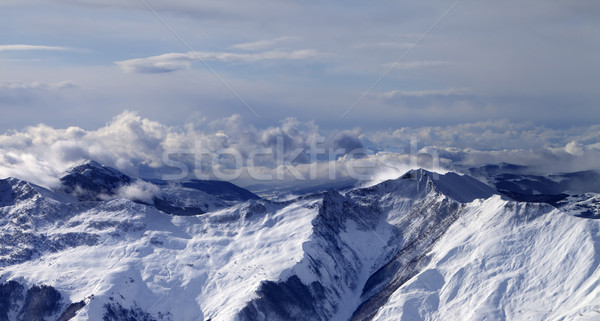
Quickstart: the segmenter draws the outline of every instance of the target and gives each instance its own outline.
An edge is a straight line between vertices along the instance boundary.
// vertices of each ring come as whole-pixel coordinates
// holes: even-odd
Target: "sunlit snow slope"
[[[422,268],[418,274],[393,293],[388,303],[378,310],[375,320],[600,320],[600,272],[597,267],[600,256],[600,225],[598,221],[578,218],[552,208],[548,205],[517,203],[495,196],[489,199],[474,201],[431,250],[431,262]]]

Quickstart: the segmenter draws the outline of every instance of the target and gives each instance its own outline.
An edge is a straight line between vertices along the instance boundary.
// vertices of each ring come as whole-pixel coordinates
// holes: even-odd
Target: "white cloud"
[[[532,150],[540,148],[562,148],[573,140],[585,145],[595,144],[600,138],[600,125],[574,127],[566,129],[554,129],[536,125],[530,122],[514,122],[507,119],[501,119],[442,126],[403,127],[396,129],[372,133],[367,137],[375,144],[381,146],[402,146],[408,144],[412,138],[417,138],[419,145],[429,146],[452,147],[464,150],[468,149],[481,150],[513,150],[527,149]]]
[[[301,49],[303,50],[285,51],[274,50],[255,53],[210,52],[169,53],[155,56],[118,61],[115,63],[125,72],[152,73],[169,72],[189,68],[191,62],[198,61],[240,62],[246,63],[273,60],[300,60],[324,56],[324,54],[312,49]]]
[[[584,146],[580,143],[576,141],[570,141],[565,147],[565,151],[570,154],[576,156],[583,156],[585,153]]]
[[[13,44],[11,45],[0,45],[0,51],[69,51],[73,50],[72,48],[59,46],[32,45],[18,44]]]
[[[503,162],[528,166],[534,171],[541,173],[578,171],[591,169],[600,170],[600,165],[597,161],[600,157],[600,149],[597,142],[600,141],[600,125],[574,127],[563,129],[553,129],[526,122],[514,122],[504,119],[445,126],[417,127],[403,127],[399,129],[362,134],[361,139],[369,146],[377,146],[383,150],[403,149],[405,154],[409,152],[411,141],[416,141],[420,153],[431,154],[437,153],[440,157],[440,164],[446,168],[455,168],[463,166],[479,166],[487,164],[497,164]]]
[[[94,159],[106,165],[117,168],[132,176],[171,173],[176,168],[165,163],[165,157],[186,166],[192,176],[223,179],[215,174],[215,169],[227,174],[237,170],[235,157],[240,157],[242,169],[239,184],[255,184],[248,169],[249,159],[253,161],[256,172],[272,180],[259,183],[279,184],[285,182],[297,184],[312,183],[316,180],[343,179],[353,176],[352,170],[360,174],[363,179],[375,181],[402,174],[407,168],[424,167],[437,169],[454,168],[458,165],[475,166],[491,163],[507,162],[530,166],[541,172],[552,172],[599,169],[600,145],[600,126],[576,127],[568,129],[551,129],[526,123],[515,123],[505,120],[470,123],[441,127],[408,127],[376,132],[363,132],[357,129],[349,130],[324,131],[313,122],[301,122],[293,118],[284,119],[277,125],[264,128],[256,128],[237,115],[209,122],[203,120],[180,127],[167,125],[141,117],[132,112],[123,112],[102,128],[87,130],[77,127],[58,129],[43,125],[34,126],[0,135],[0,177],[14,176],[46,186],[56,185],[58,175],[68,167],[83,159]],[[123,196],[148,201],[157,191],[151,186],[141,184],[122,191]],[[374,149],[365,157],[351,157],[347,152],[364,146]],[[315,140],[321,150],[315,159],[309,154]],[[415,151],[418,160],[415,166],[410,145],[413,140],[418,144]],[[331,157],[329,153],[340,149],[346,150]],[[226,156],[216,160],[212,157],[219,153]],[[433,158],[437,152],[439,156],[439,165]],[[300,175],[304,181],[298,181]]]
[[[51,187],[59,185],[58,173],[52,164],[46,161],[39,155],[31,154],[30,152],[10,150],[0,147],[0,178],[15,177],[26,180],[44,186]]]
[[[194,59],[191,54],[175,53],[166,54],[144,58],[138,58],[115,62],[123,71],[129,73],[133,72],[144,73],[153,73],[170,72],[178,70],[189,69],[191,63]]]
[[[292,37],[286,37],[280,37],[272,39],[266,40],[260,40],[256,41],[237,44],[230,46],[230,49],[234,49],[250,51],[256,51],[271,48],[279,43],[287,41],[293,39]]]
[[[51,186],[56,180],[57,174],[63,171],[68,167],[83,159],[93,159],[110,166],[116,167],[132,175],[136,176],[138,167],[143,164],[152,165],[160,161],[160,142],[164,138],[166,130],[164,126],[158,123],[143,119],[133,113],[125,112],[117,117],[108,125],[97,130],[87,131],[77,127],[71,127],[64,129],[57,129],[44,125],[28,127],[21,131],[0,135],[0,148],[4,157],[0,163],[0,176],[14,176],[29,180],[35,183]]]
[[[136,201],[142,201],[146,203],[152,204],[154,197],[160,196],[161,192],[159,187],[151,183],[141,180],[137,180],[132,184],[121,187],[117,192],[118,197],[120,197]]]
[[[0,83],[0,88],[11,89],[15,90],[22,89],[28,90],[33,89],[57,89],[74,88],[79,87],[73,81],[65,80],[56,82],[48,83],[40,81],[24,82],[10,82]]]
[[[120,169],[130,175],[137,176],[140,169],[157,169],[165,167],[164,157],[182,152],[197,157],[181,160],[193,171],[199,163],[211,169],[215,163],[211,156],[221,151],[232,150],[245,159],[257,151],[272,155],[253,159],[257,166],[274,169],[279,161],[273,156],[278,153],[278,144],[282,144],[282,157],[297,164],[306,164],[311,161],[308,152],[314,138],[320,136],[319,128],[313,123],[302,123],[292,118],[285,119],[277,126],[258,129],[244,122],[238,114],[208,123],[187,124],[184,128],[169,126],[143,118],[132,112],[125,112],[115,117],[108,125],[95,130],[86,130],[76,127],[57,129],[44,125],[29,127],[21,131],[10,132],[0,135],[0,148],[3,156],[0,160],[0,176],[14,176],[47,186],[55,184],[57,175],[73,164],[83,159],[93,159],[103,164]],[[336,133],[322,143],[333,149],[361,147],[356,134],[350,131],[341,131]],[[231,169],[234,164],[223,158],[219,164],[223,170]],[[301,154],[295,155],[299,149]]]

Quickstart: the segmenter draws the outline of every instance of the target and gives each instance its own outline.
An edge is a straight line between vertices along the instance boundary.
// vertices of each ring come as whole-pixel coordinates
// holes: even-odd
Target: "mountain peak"
[[[400,179],[408,179],[417,180],[426,177],[430,177],[430,178],[440,174],[436,172],[429,171],[425,169],[421,168],[417,168],[419,169],[412,169],[410,170],[400,177]]]
[[[82,201],[98,201],[121,197],[145,204],[151,205],[164,212],[179,215],[192,215],[204,213],[208,211],[226,207],[236,202],[242,202],[252,199],[260,199],[260,197],[247,190],[228,182],[220,181],[210,181],[193,180],[181,182],[172,182],[155,179],[145,180],[128,176],[116,169],[101,164],[92,160],[86,160],[76,164],[67,170],[60,179],[61,183],[60,191],[75,196]]]
[[[448,172],[444,174],[433,172],[421,168],[409,171],[396,180],[410,180],[417,181],[419,186],[428,187],[432,187],[437,191],[460,202],[470,202],[479,198],[488,198],[498,193],[494,189],[474,178],[465,174],[460,174],[453,172]]]
[[[76,167],[85,165],[102,168],[104,165],[101,164],[94,160],[88,159],[84,159],[86,160],[83,160],[71,167]]]
[[[77,173],[82,174],[89,177],[96,175],[109,176],[113,176],[123,178],[128,176],[124,174],[120,171],[114,168],[107,166],[101,164],[96,161],[92,160],[85,160],[78,163],[67,169],[63,176],[70,174]]]
[[[85,160],[69,168],[60,178],[62,185],[61,190],[66,193],[75,195],[82,200],[100,200],[102,195],[112,195],[119,187],[132,183],[134,179],[126,175],[118,170],[111,167],[105,166],[93,160]]]

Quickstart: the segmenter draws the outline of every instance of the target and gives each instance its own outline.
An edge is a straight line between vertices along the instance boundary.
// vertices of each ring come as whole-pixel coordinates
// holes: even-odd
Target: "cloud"
[[[415,43],[405,42],[386,41],[382,41],[380,42],[365,42],[359,43],[352,45],[352,48],[361,48],[359,49],[366,48],[370,49],[375,48],[381,48],[392,49],[405,48],[407,49],[415,45],[413,44]]]
[[[73,81],[65,80],[56,82],[48,83],[40,81],[24,82],[10,82],[0,83],[0,89],[19,90],[24,90],[47,89],[59,89],[74,88],[79,87]]]
[[[154,197],[160,196],[161,192],[159,187],[151,183],[141,180],[136,180],[133,184],[122,186],[117,192],[118,197],[124,198],[136,201],[142,201],[146,203],[152,204]]]
[[[432,90],[423,90],[411,91],[395,90],[384,92],[376,92],[370,93],[368,97],[377,102],[382,102],[386,105],[396,108],[400,108],[407,111],[419,112],[423,114],[433,113],[458,114],[464,114],[471,110],[486,104],[481,102],[483,99],[478,95],[467,89],[451,88],[450,89]],[[478,108],[477,111],[481,112],[483,108]]]
[[[398,61],[400,62],[387,63],[384,67],[391,68],[402,70],[407,70],[427,68],[433,67],[448,66],[452,65],[452,62],[444,61]]]
[[[40,156],[26,152],[13,151],[2,148],[0,148],[0,178],[13,177],[24,179],[37,184],[48,187],[56,186],[59,184],[58,175],[59,174],[51,163],[44,161]]]
[[[115,63],[125,72],[130,73],[134,72],[139,73],[155,73],[170,72],[185,69],[189,69],[191,63],[195,61],[243,62],[247,63],[263,61],[282,60],[302,60],[324,56],[324,54],[312,49],[301,49],[303,50],[285,51],[275,50],[256,53],[209,52],[169,53],[155,56],[118,61]]]
[[[178,70],[189,69],[191,62],[195,60],[192,54],[174,53],[160,55],[144,58],[138,58],[121,61],[117,61],[116,64],[120,67],[122,71],[129,73],[159,73],[170,72]]]
[[[294,38],[285,36],[267,40],[260,40],[256,41],[237,44],[230,46],[230,49],[235,49],[248,51],[252,51],[263,50],[269,48],[271,48],[279,43],[287,41]]]
[[[392,130],[381,131],[372,133],[367,137],[375,144],[381,146],[400,146],[408,144],[413,138],[418,140],[420,145],[458,148],[462,150],[470,149],[477,150],[501,150],[506,149],[513,150],[545,148],[560,148],[574,140],[585,145],[594,145],[600,137],[600,125],[596,125],[554,129],[524,121],[520,122],[515,122],[508,119],[500,119],[443,126],[402,127]]]
[[[224,171],[235,169],[237,164],[226,157],[215,161],[213,155],[220,154],[229,155],[233,152],[243,158],[245,164],[249,157],[253,157],[252,161],[259,167],[275,169],[280,159],[273,155],[280,155],[282,160],[295,165],[308,164],[311,160],[309,153],[311,145],[320,135],[320,129],[312,122],[302,123],[292,118],[284,119],[279,125],[258,129],[244,122],[240,116],[236,115],[206,123],[190,123],[183,127],[172,127],[140,117],[135,113],[126,111],[116,117],[106,126],[93,130],[85,130],[78,127],[69,127],[65,129],[57,129],[44,125],[38,125],[0,135],[0,149],[3,155],[0,161],[0,176],[14,176],[47,186],[56,185],[57,175],[74,164],[84,159],[94,159],[103,164],[117,168],[132,176],[147,175],[157,175],[174,167],[166,166],[166,161],[173,159],[186,165],[193,174],[209,173],[214,166]],[[332,149],[361,147],[360,141],[349,131],[343,131],[321,139],[320,144]],[[337,157],[343,156],[344,152],[338,153]]]
[[[5,156],[3,161],[0,165],[0,176],[14,176],[47,186],[51,186],[57,182],[56,178],[58,174],[77,162],[84,159],[93,159],[110,166],[116,167],[132,175],[137,176],[138,167],[144,164],[153,165],[160,161],[160,153],[159,146],[166,130],[163,125],[140,118],[132,113],[126,112],[118,116],[107,126],[91,131],[87,131],[77,127],[69,127],[65,129],[57,129],[44,125],[28,127],[23,130],[0,135],[0,148]]]
[[[428,154],[438,154],[445,168],[460,168],[464,166],[479,166],[487,164],[512,163],[528,166],[532,169],[541,173],[576,171],[593,169],[600,170],[600,164],[596,160],[600,155],[600,125],[585,126],[557,129],[549,128],[526,122],[513,122],[507,119],[442,126],[420,127],[404,127],[394,130],[362,134],[361,139],[368,142],[367,146],[378,146],[383,150],[402,147],[405,152],[410,150],[411,141],[417,143],[419,151]]]
[[[570,141],[565,147],[565,151],[570,154],[576,156],[583,156],[585,153],[585,146],[584,146],[580,143],[576,141]]]
[[[367,181],[375,181],[401,174],[407,169],[421,167],[438,170],[456,169],[493,163],[506,162],[529,166],[540,172],[553,172],[600,169],[597,160],[600,156],[600,125],[555,129],[503,120],[470,123],[439,127],[405,127],[387,130],[365,132],[359,129],[323,130],[314,122],[301,122],[294,118],[287,118],[272,126],[257,128],[236,115],[211,121],[201,120],[181,126],[171,126],[141,117],[135,113],[127,111],[120,114],[103,127],[88,130],[77,127],[60,128],[38,125],[0,135],[0,177],[14,176],[46,186],[55,186],[58,182],[57,177],[68,167],[84,159],[93,159],[136,177],[172,178],[182,174],[187,178],[234,180],[240,184],[308,184],[323,180],[357,178]],[[124,197],[148,201],[158,192],[154,187],[141,183],[122,191]]]
[[[473,95],[468,90],[464,89],[453,89],[435,90],[407,91],[395,90],[386,92],[376,93],[370,93],[370,96],[378,98],[389,99],[399,98],[404,97],[432,97],[455,96],[460,96]]]
[[[70,51],[75,50],[69,47],[55,46],[33,45],[18,44],[15,44],[11,45],[0,45],[0,51]]]

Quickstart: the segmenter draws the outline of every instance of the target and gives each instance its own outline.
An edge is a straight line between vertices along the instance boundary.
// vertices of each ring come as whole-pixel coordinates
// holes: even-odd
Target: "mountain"
[[[591,170],[578,172],[553,174],[545,176],[525,174],[500,174],[492,177],[492,181],[495,187],[500,190],[527,195],[557,195],[563,193],[577,194],[581,193],[590,192],[600,193],[600,173]]]
[[[89,200],[96,201],[105,199],[116,196],[119,188],[133,183],[134,179],[113,168],[102,165],[92,160],[87,160],[75,165],[66,171],[60,178],[61,185],[58,190],[62,192],[76,196],[81,200]]]
[[[503,174],[526,174],[531,170],[526,166],[503,162],[498,164],[489,164],[477,167],[467,167],[464,171],[470,175],[476,177],[481,177],[485,178]]]
[[[591,170],[567,173],[558,173],[547,175],[540,175],[528,173],[526,167],[512,164],[503,163],[499,165],[489,165],[468,169],[468,172],[477,175],[482,180],[492,186],[502,194],[514,200],[523,202],[546,203],[572,213],[575,208],[576,216],[591,218],[600,218],[600,203],[598,194],[600,193],[600,175],[598,171]]]
[[[596,219],[600,219],[600,194],[596,193],[583,193],[585,194],[574,195],[570,195],[563,199],[557,202],[556,204],[561,210],[572,213],[576,216],[585,218]]]
[[[71,195],[45,189],[17,179],[0,180],[0,320],[411,320],[596,320],[600,314],[599,262],[600,220],[581,217],[582,211],[597,209],[598,200],[568,198],[560,208],[548,204],[515,201],[470,176],[453,173],[439,174],[423,170],[413,170],[400,177],[366,188],[315,193],[280,202],[253,198],[198,215],[172,215],[160,210],[155,204],[119,197],[79,199]],[[164,193],[166,185],[181,192],[169,194],[186,196],[182,191],[208,193],[195,184],[148,182]],[[111,189],[98,188],[99,193],[116,196],[135,183],[134,179]],[[171,204],[176,200],[162,197]]]
[[[279,184],[274,186],[269,184],[257,184],[248,186],[247,188],[264,197],[273,200],[289,200],[303,195],[319,193],[332,190],[343,192],[355,188],[359,185],[359,181],[354,179],[341,179],[333,181],[329,180],[316,181],[308,183],[304,182],[298,186],[297,182],[288,182],[285,184]]]
[[[67,170],[60,178],[61,185],[57,191],[75,196],[81,201],[96,201],[112,199],[120,197],[127,198],[137,202],[152,205],[164,212],[177,215],[192,215],[204,213],[227,207],[239,202],[261,198],[251,192],[228,182],[210,180],[168,181],[155,179],[151,180],[144,180],[133,178],[113,168],[102,165],[92,160],[86,160]]]
[[[542,175],[529,173],[527,167],[518,165],[503,163],[498,165],[487,165],[479,167],[468,168],[466,172],[487,182],[498,190],[508,195],[512,195],[516,197],[523,197],[541,195],[581,194],[589,192],[600,193],[600,172],[592,170],[564,173],[558,173],[546,175]]]

